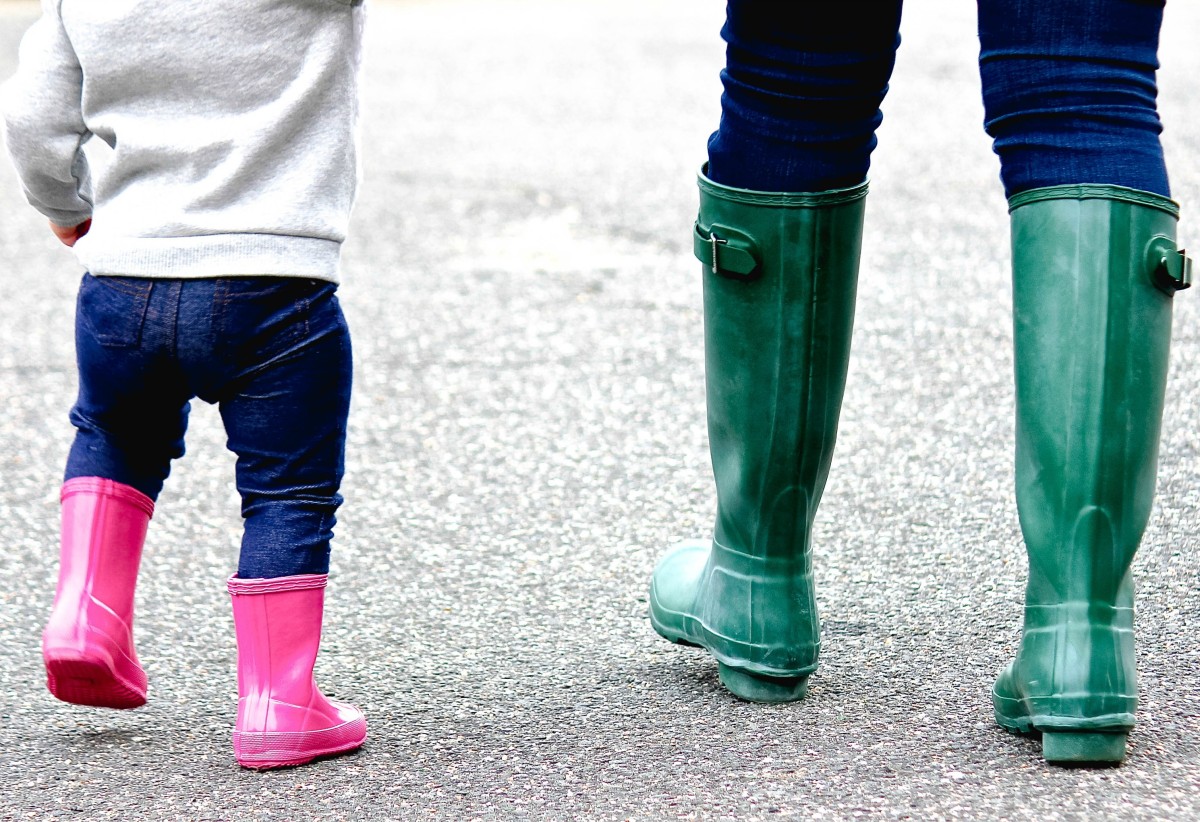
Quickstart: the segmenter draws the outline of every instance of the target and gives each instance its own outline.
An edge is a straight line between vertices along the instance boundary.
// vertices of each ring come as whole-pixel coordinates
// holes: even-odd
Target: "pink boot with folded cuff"
[[[238,651],[238,713],[233,738],[235,757],[244,768],[265,769],[300,765],[322,757],[348,752],[362,746],[366,736],[366,719],[354,705],[329,700],[318,690],[312,675],[320,641],[327,574],[312,574],[270,579],[229,578],[228,587],[232,600]]]
[[[135,708],[146,703],[147,679],[135,652],[132,633],[135,589],[145,535],[155,506],[151,499],[132,487],[99,477],[81,477],[68,480],[61,489],[62,523],[59,581],[51,615],[43,635],[43,654],[49,691],[58,699],[74,704],[122,709]]]

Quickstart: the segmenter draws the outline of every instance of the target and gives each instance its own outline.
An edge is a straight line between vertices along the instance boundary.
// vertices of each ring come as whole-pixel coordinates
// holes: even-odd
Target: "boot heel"
[[[46,658],[47,687],[52,695],[63,702],[86,706],[119,709],[130,709],[140,707],[146,703],[146,683],[125,679],[102,661],[87,658],[77,654],[51,653]]]
[[[747,701],[759,703],[784,703],[800,700],[807,692],[808,675],[796,677],[775,677],[752,673],[731,667],[723,663],[719,663],[719,678],[722,684],[737,697]]]
[[[1044,759],[1048,762],[1057,763],[1119,763],[1124,759],[1126,752],[1127,734],[1122,732],[1113,733],[1093,732],[1044,732],[1042,738]]]

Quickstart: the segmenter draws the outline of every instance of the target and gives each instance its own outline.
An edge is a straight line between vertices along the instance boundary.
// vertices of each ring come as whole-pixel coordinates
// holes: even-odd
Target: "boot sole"
[[[147,692],[145,686],[119,674],[102,661],[87,657],[77,652],[63,652],[47,651],[44,656],[48,689],[55,698],[68,703],[86,706],[119,709],[132,709],[145,705]]]
[[[737,698],[754,703],[775,704],[797,701],[807,695],[808,673],[795,676],[774,676],[752,672],[728,664],[718,659],[718,673],[721,684]],[[710,649],[698,642],[663,627],[652,616],[650,620],[652,627],[658,635],[677,645],[700,648],[712,653]]]
[[[1063,764],[1118,764],[1125,759],[1127,744],[1127,734],[1118,732],[1114,733],[1046,731],[1042,734],[1043,756],[1048,763]]]
[[[1095,730],[1039,729],[1027,718],[998,717],[997,722],[1002,728],[1012,734],[1041,737],[1043,759],[1049,764],[1076,765],[1114,765],[1122,763],[1127,753],[1128,731],[1119,729],[1110,731]]]
[[[807,694],[808,675],[793,677],[775,677],[750,672],[719,663],[718,669],[720,681],[729,691],[742,700],[757,703],[774,704],[792,702],[802,699]]]
[[[233,739],[236,760],[242,767],[253,770],[262,770],[292,767],[307,764],[317,759],[335,756],[353,751],[361,747],[365,741],[367,728],[365,719],[360,718],[336,727],[312,731],[288,732],[234,732]]]

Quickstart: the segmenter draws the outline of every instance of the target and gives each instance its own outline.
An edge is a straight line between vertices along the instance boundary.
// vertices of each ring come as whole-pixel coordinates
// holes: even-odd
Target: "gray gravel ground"
[[[707,656],[657,639],[646,621],[645,583],[657,557],[674,539],[707,534],[714,508],[705,435],[698,267],[688,249],[696,169],[718,114],[721,4],[713,0],[441,0],[375,3],[368,26],[364,183],[345,260],[344,304],[356,336],[356,395],[320,680],[366,708],[372,731],[360,754],[291,771],[255,774],[234,765],[229,738],[235,703],[234,641],[223,581],[235,564],[239,510],[216,411],[197,408],[189,441],[152,524],[139,591],[139,648],[152,680],[151,704],[131,713],[59,705],[45,691],[37,643],[55,580],[57,493],[74,388],[70,320],[79,270],[22,200],[7,164],[0,168],[0,259],[7,288],[0,303],[0,510],[9,541],[0,563],[0,817],[7,819],[717,819],[1200,818],[1198,520],[1200,367],[1196,326],[1200,295],[1180,295],[1157,502],[1137,565],[1143,706],[1127,764],[1116,770],[1060,770],[1043,765],[1036,745],[993,726],[986,689],[1017,641],[1024,562],[1011,491],[1012,405],[1006,213],[978,102],[972,4],[954,0],[912,2],[873,173],[858,322],[840,441],[815,540],[826,655],[806,701],[781,708],[740,704],[723,691]],[[1162,109],[1183,237],[1195,237],[1200,203],[1200,116],[1196,109],[1200,4],[1171,2],[1163,40]],[[12,74],[17,41],[37,4],[0,2],[0,77]]]

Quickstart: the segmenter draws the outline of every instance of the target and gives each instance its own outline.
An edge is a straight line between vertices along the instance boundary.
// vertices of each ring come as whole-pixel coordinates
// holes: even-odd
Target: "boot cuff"
[[[1009,200],[1009,212],[1029,203],[1055,199],[1072,199],[1077,200],[1098,199],[1124,202],[1158,209],[1178,219],[1180,211],[1179,205],[1169,198],[1150,192],[1115,185],[1099,184],[1067,184],[1024,191],[1014,195]]]
[[[60,502],[66,500],[69,496],[80,493],[91,493],[115,498],[129,503],[141,509],[148,517],[152,517],[155,505],[154,501],[147,495],[130,486],[109,479],[98,477],[77,477],[66,481],[63,485],[60,492]]]
[[[834,206],[858,201],[864,198],[868,191],[869,185],[867,180],[853,187],[820,192],[762,192],[728,186],[710,180],[707,176],[707,164],[705,164],[698,175],[698,186],[705,195],[728,201],[749,205],[776,208],[817,208]]]
[[[231,595],[252,595],[295,591],[324,588],[327,584],[328,574],[316,574],[298,575],[268,579],[241,579],[235,575],[229,578],[227,585],[228,590]]]

